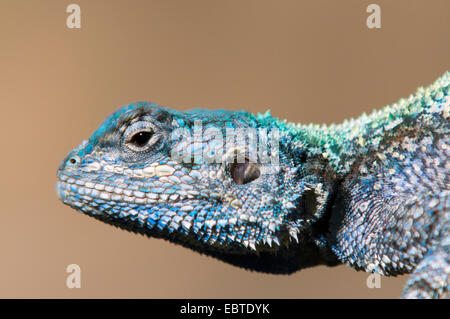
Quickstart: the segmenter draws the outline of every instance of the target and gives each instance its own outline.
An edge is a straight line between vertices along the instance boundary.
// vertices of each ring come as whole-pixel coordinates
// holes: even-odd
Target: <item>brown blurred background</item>
[[[73,1],[81,6],[81,29],[68,29],[66,8],[72,1],[12,1],[0,0],[0,100],[2,119],[1,129],[0,248],[0,297],[110,297],[263,298],[354,297],[359,298],[398,297],[407,277],[382,278],[380,290],[366,287],[367,274],[342,266],[334,268],[319,267],[298,272],[290,276],[260,274],[243,270],[161,240],[149,239],[120,230],[77,213],[57,200],[54,190],[56,168],[67,152],[90,135],[107,115],[122,105],[139,100],[151,101],[180,110],[196,107],[262,112],[270,108],[273,115],[293,121],[325,123],[338,122],[393,102],[414,92],[418,86],[428,85],[450,68],[450,0],[394,1],[265,1],[259,0],[205,1]],[[82,272],[82,289],[66,288],[66,266],[73,263],[80,265]],[[373,2],[381,6],[382,29],[366,28],[366,6]]]

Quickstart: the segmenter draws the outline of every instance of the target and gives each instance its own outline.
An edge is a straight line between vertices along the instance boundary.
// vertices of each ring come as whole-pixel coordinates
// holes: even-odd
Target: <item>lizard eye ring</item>
[[[80,161],[80,160],[79,156],[75,155],[71,156],[73,157],[70,157],[68,161],[67,160],[68,165],[74,165],[79,163]]]
[[[150,123],[146,121],[140,121],[135,123],[134,123],[127,128],[124,133],[124,143],[127,148],[135,152],[140,152],[147,151],[150,147],[156,143],[159,138],[158,134],[156,134],[156,128]]]

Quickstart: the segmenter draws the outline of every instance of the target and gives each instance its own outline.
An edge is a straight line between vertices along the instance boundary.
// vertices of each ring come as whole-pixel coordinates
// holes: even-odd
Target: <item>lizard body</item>
[[[332,266],[345,263],[357,269],[388,275],[412,273],[402,297],[434,298],[443,296],[448,290],[449,262],[449,162],[450,72],[446,73],[427,88],[421,88],[413,95],[381,110],[337,125],[325,126],[295,124],[273,118],[269,113],[255,115],[245,112],[195,110],[183,112],[168,109],[153,103],[141,102],[127,105],[109,116],[92,136],[68,154],[58,169],[57,194],[64,203],[84,213],[116,226],[153,237],[163,238],[235,265],[258,271],[274,273],[291,273],[303,268],[321,264]]]

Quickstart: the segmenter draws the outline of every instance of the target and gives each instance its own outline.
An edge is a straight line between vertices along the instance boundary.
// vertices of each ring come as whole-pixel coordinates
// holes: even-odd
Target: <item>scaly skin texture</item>
[[[388,275],[412,273],[402,295],[406,298],[435,298],[444,296],[448,290],[449,261],[449,152],[450,74],[448,71],[432,85],[393,105],[338,125],[322,126],[293,124],[271,117],[269,113],[254,115],[244,112],[198,110],[179,112],[146,102],[127,105],[108,117],[92,136],[68,154],[58,169],[56,191],[62,201],[81,212],[122,228],[153,237],[163,238],[235,265],[258,271],[274,273],[291,273],[303,268],[321,264],[334,265],[345,263],[357,269]],[[268,157],[279,161],[268,163],[252,157],[262,144]]]

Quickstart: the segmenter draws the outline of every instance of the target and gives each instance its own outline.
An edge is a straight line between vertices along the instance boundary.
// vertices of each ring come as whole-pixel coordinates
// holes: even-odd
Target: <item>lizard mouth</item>
[[[56,192],[59,198],[67,204],[71,204],[70,198],[77,199],[72,203],[81,202],[90,203],[94,200],[98,203],[123,203],[147,206],[165,203],[178,203],[187,200],[193,201],[205,198],[212,199],[211,197],[203,196],[199,192],[194,190],[182,191],[176,191],[172,189],[165,189],[157,187],[149,188],[145,188],[134,185],[119,184],[115,185],[109,185],[104,182],[87,181],[69,176],[59,171],[56,186]]]
[[[144,192],[109,186],[104,184],[89,182],[59,174],[55,187],[57,195],[63,203],[87,215],[107,221],[111,224],[123,224],[129,223],[134,230],[143,227],[150,228],[156,226],[162,230],[165,226],[163,219],[167,218],[170,214],[169,206],[176,205],[190,209],[198,199],[194,200],[185,196],[170,197],[165,194],[145,193],[147,196],[141,196]]]
[[[188,233],[197,239],[205,237],[205,241],[217,240],[216,246],[229,245],[229,237],[243,236],[248,227],[257,229],[261,232],[263,228],[258,228],[256,221],[244,214],[238,218],[234,217],[228,218],[224,215],[220,215],[223,219],[209,217],[206,211],[202,211],[205,200],[200,197],[195,197],[191,194],[179,194],[175,197],[167,194],[147,193],[137,190],[132,190],[75,178],[59,171],[56,186],[56,193],[63,203],[85,214],[117,226],[139,232],[151,231],[148,235],[157,237],[159,231],[178,229],[184,239]],[[270,226],[266,231],[267,242],[261,243],[243,239],[243,245],[256,250],[255,245],[261,245],[267,250],[277,250],[280,244],[276,235],[272,231]],[[227,212],[234,215],[234,209]],[[230,202],[224,205],[232,205]],[[222,221],[226,222],[223,226]]]
[[[120,184],[106,184],[107,180],[100,180],[99,176],[93,175],[88,179],[78,178],[72,171],[66,172],[60,169],[57,174],[57,181],[55,186],[55,190],[58,197],[63,203],[85,214],[98,218],[105,218],[112,221],[128,222],[139,228],[143,227],[150,228],[154,226],[164,228],[165,223],[161,219],[167,218],[167,216],[173,217],[170,208],[175,207],[179,210],[187,214],[203,199],[199,194],[180,190],[177,194],[171,189],[164,189],[156,187],[152,188],[140,188],[134,185],[124,183]]]

